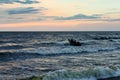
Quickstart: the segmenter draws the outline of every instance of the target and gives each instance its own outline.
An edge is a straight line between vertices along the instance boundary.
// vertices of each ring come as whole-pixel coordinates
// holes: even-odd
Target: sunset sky
[[[104,31],[120,31],[120,0],[0,0],[0,31]]]

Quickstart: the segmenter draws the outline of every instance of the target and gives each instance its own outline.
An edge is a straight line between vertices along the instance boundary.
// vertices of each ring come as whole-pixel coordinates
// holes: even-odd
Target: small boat
[[[75,46],[81,46],[81,43],[73,39],[68,39],[70,45]]]

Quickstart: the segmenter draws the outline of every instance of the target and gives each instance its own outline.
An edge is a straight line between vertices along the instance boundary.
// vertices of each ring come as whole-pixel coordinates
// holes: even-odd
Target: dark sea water
[[[0,80],[12,80],[33,76],[40,76],[45,74],[49,74],[46,76],[44,80],[96,80],[96,78],[91,74],[94,74],[96,70],[99,72],[100,76],[97,76],[97,78],[106,77],[119,75],[120,74],[120,70],[115,66],[119,66],[120,62],[120,32],[0,32]],[[71,46],[68,41],[68,39],[74,39],[78,41],[83,45],[80,46]],[[88,74],[84,75],[84,77],[79,77],[77,76],[81,76],[81,71],[85,71],[88,72],[86,70],[91,73],[90,77],[86,78]],[[113,66],[116,70],[111,71],[111,67],[110,69],[109,66]],[[104,72],[104,70],[112,74],[110,76],[109,74]],[[92,71],[87,70],[92,68]],[[52,77],[52,78],[49,77],[53,76]]]

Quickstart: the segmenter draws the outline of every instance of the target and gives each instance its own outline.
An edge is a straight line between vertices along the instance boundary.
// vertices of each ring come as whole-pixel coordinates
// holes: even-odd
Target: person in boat
[[[81,46],[81,43],[76,41],[77,40],[72,39],[68,39],[70,45],[77,46]]]

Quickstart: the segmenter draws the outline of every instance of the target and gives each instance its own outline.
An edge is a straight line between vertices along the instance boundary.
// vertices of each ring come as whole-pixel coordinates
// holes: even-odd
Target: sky
[[[120,0],[0,0],[0,31],[120,31]]]

